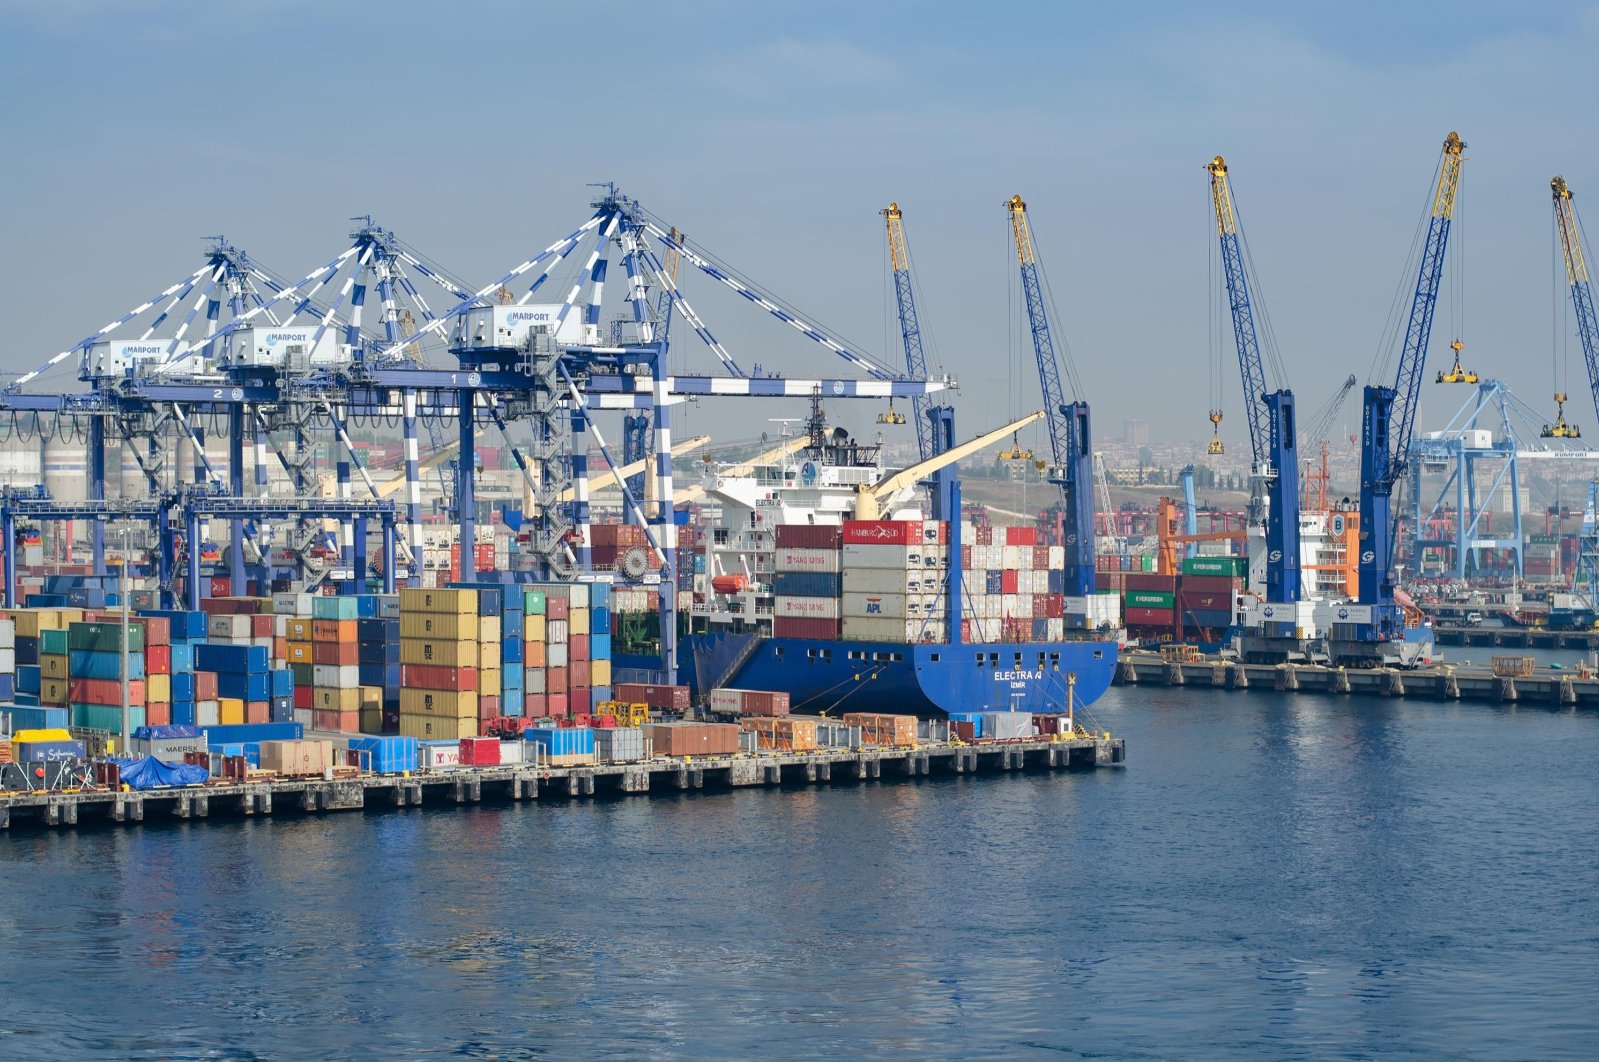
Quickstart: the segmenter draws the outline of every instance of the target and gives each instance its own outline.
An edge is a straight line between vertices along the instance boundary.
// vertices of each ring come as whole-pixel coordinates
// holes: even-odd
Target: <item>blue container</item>
[[[13,700],[16,705],[33,707],[39,705],[39,694],[17,692],[13,694]]]
[[[1034,642],[1042,642],[1048,640],[1048,623],[1046,619],[1032,619],[1032,637]]]
[[[376,774],[388,775],[406,773],[417,769],[419,752],[417,739],[412,737],[388,736],[352,736],[348,741],[348,746],[351,750],[367,753],[369,757],[362,757],[362,766],[370,765],[369,769]]]
[[[170,625],[170,636],[173,643],[203,640],[206,636],[207,628],[207,614],[201,611],[167,610],[141,610],[138,615],[167,618]]]
[[[1065,572],[1061,570],[1050,569],[1048,573],[1048,592],[1052,594],[1064,594],[1066,590]]]
[[[105,589],[80,587],[67,591],[67,598],[71,607],[78,608],[104,608],[107,603],[107,595]]]
[[[507,610],[502,614],[501,621],[502,636],[507,639],[519,639],[523,637],[525,630],[525,615],[520,611],[513,611]]]
[[[105,651],[73,650],[68,653],[68,668],[70,677],[109,680],[119,680],[121,675],[121,653]],[[141,679],[145,677],[144,663],[145,659],[142,653],[130,652],[128,656],[128,678]]]
[[[950,722],[972,723],[974,729],[973,737],[983,737],[983,713],[969,712],[952,712],[947,715]]]
[[[170,647],[171,651],[170,655],[171,669],[174,674],[183,671],[192,672],[194,668],[194,644],[189,642],[178,642],[174,641]]]
[[[361,664],[399,664],[400,642],[397,634],[391,641],[368,641],[363,638],[358,647],[357,662]],[[362,621],[366,622],[389,622],[387,621]]]
[[[293,722],[274,722],[270,723],[209,726],[203,728],[210,745],[232,742],[259,742],[273,740],[298,740],[304,737],[304,729],[301,724]]]
[[[195,666],[199,670],[220,672],[245,673],[267,672],[269,664],[269,653],[265,646],[226,645],[201,642],[195,645]]]
[[[363,686],[400,687],[400,664],[378,664],[360,663],[358,667],[358,683]]]
[[[8,718],[9,722],[8,732],[30,729],[66,729],[69,725],[69,710],[63,707],[49,706],[26,706],[20,704],[0,708],[0,714]]]
[[[219,672],[217,681],[219,697],[232,698],[248,701],[265,701],[271,698],[271,679],[269,673],[263,671],[254,673]]]
[[[357,624],[357,638],[365,649],[367,643],[380,643],[399,640],[399,621],[379,618],[361,618]]]
[[[611,614],[609,606],[591,607],[590,628],[591,635],[604,634],[608,635],[611,631]]]
[[[990,595],[998,595],[1003,593],[1003,572],[999,570],[985,570],[985,592]]]
[[[17,691],[15,687],[15,676],[10,673],[0,673],[0,702],[9,702],[13,700]]]
[[[270,671],[270,697],[292,697],[295,685],[293,672],[286,668],[277,668]]]
[[[590,610],[609,609],[611,595],[611,584],[603,582],[590,583]]]
[[[358,618],[377,618],[380,614],[380,597],[376,595],[364,594],[356,598]]]
[[[525,669],[519,665],[504,668],[501,673],[502,689],[508,690],[510,689],[521,690],[525,689]]]
[[[583,727],[548,729],[541,728],[524,731],[524,738],[540,746],[548,756],[559,756],[593,754],[595,750],[594,733],[591,728]]]
[[[61,741],[23,742],[15,744],[14,749],[15,760],[24,763],[74,761],[87,759],[87,747],[85,741],[75,740]]]
[[[197,721],[195,705],[193,701],[180,701],[175,699],[170,704],[170,716],[174,725],[194,725]]]
[[[47,609],[69,607],[70,603],[66,594],[27,594],[23,605],[28,608],[43,608]]]
[[[36,666],[39,662],[39,639],[35,637],[19,636],[15,636],[15,658],[18,665],[27,664]]]
[[[837,573],[799,572],[778,572],[773,577],[774,594],[781,596],[824,597],[839,597],[842,592],[842,575]]]
[[[596,633],[590,635],[590,660],[608,660],[612,658],[612,636],[608,633]]]
[[[613,686],[593,686],[590,690],[592,704],[599,704],[613,699]]]
[[[501,646],[501,659],[503,664],[509,665],[513,664],[520,665],[525,661],[525,644],[520,635],[507,635]]]
[[[182,701],[193,701],[195,690],[195,678],[192,671],[180,671],[174,670],[170,677],[170,694],[173,702]]]
[[[518,717],[524,714],[524,694],[522,690],[504,688],[501,693],[501,710],[504,715]]]
[[[135,729],[132,735],[133,738],[141,740],[183,738],[194,738],[200,736],[200,732],[192,726],[175,724],[164,726],[142,726]]]

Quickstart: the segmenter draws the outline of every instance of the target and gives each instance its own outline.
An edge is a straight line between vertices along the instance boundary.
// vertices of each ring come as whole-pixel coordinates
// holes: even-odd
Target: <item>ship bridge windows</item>
[[[1060,654],[1057,652],[1050,652],[1048,656],[1049,665],[1051,670],[1060,671]]]
[[[930,660],[932,663],[936,663],[940,662],[941,658],[941,654],[937,653],[930,653]]]

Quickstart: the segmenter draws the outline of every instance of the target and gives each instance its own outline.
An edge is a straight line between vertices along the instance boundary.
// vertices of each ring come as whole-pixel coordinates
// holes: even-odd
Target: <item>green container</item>
[[[546,604],[547,592],[542,589],[530,589],[524,590],[524,614],[542,616],[547,614]]]
[[[308,663],[291,663],[289,667],[293,674],[295,686],[314,686],[314,664]]]
[[[319,596],[312,599],[312,618],[320,620],[353,620],[359,618],[357,598],[351,596]]]
[[[1174,607],[1175,594],[1169,591],[1125,590],[1124,601],[1126,605],[1134,607],[1169,609]]]
[[[1140,558],[1141,566],[1141,570],[1145,572],[1152,572],[1156,570],[1156,558],[1153,556],[1144,556]]]
[[[44,629],[39,632],[39,650],[41,654],[60,655],[66,655],[69,650],[69,638],[67,630],[53,629]]]
[[[115,623],[98,623],[70,623],[68,630],[68,646],[69,650],[108,652],[121,652],[122,625]],[[144,648],[144,633],[142,627],[130,624],[127,629],[128,639],[129,652],[142,652]]]
[[[122,727],[122,709],[120,705],[104,705],[76,702],[69,704],[69,718],[71,726],[112,732],[120,732]],[[135,729],[145,724],[145,710],[143,706],[130,706],[129,717],[130,726]]]
[[[1227,556],[1185,558],[1182,562],[1182,575],[1241,577],[1247,574],[1247,558]]]

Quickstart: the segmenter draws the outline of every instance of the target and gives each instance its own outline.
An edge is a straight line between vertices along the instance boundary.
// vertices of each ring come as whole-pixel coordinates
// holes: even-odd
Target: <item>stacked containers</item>
[[[826,525],[779,525],[776,529],[773,585],[774,599],[774,636],[813,639],[837,639],[840,633],[840,601],[843,592],[842,527]]]
[[[72,726],[115,732],[122,729],[122,662],[123,628],[120,624],[76,622],[69,624],[67,631],[42,631],[41,638],[52,649],[62,647],[66,650],[69,716]],[[129,718],[132,727],[145,726],[145,687],[144,630],[138,625],[130,624],[126,629]]]
[[[379,616],[364,616],[356,621],[358,646],[357,654],[360,689],[360,728],[362,732],[372,734],[397,734],[399,726],[399,703],[401,686],[400,637],[400,622],[397,612],[392,619]],[[391,600],[383,597],[380,602]]]
[[[479,624],[477,591],[468,589],[423,589],[403,589],[400,594],[401,678],[399,729],[402,735],[425,740],[454,740],[479,734],[478,690]]]
[[[592,715],[594,705],[612,699],[611,587],[608,583],[536,584],[524,587],[524,659],[525,715],[532,718],[571,719]]]
[[[169,681],[171,724],[191,727],[199,722],[198,703],[206,702],[210,722],[216,723],[216,681],[214,673],[200,673],[195,669],[194,644],[205,641],[207,618],[203,612],[149,610],[141,614],[146,618],[164,620],[169,640],[166,662],[170,670]]]
[[[1123,614],[1129,636],[1136,638],[1170,638],[1175,634],[1177,577],[1150,573],[1129,573],[1125,578],[1123,594]]]
[[[1065,550],[1061,547],[1040,544],[1036,527],[978,527],[963,525],[963,561],[967,603],[963,620],[963,636],[974,642],[1035,642],[1061,639],[1067,626],[1064,575]],[[1081,620],[1075,626],[1087,625]]]
[[[947,524],[941,521],[845,521],[842,528],[842,637],[847,640],[901,643],[945,641],[946,635],[941,591],[947,568]]]
[[[311,639],[310,646],[313,681],[312,710],[313,726],[319,730],[352,733],[360,731],[361,702],[359,623],[358,600],[353,597],[318,596],[312,599]]]
[[[197,673],[211,673],[213,677],[214,708],[208,713],[197,701],[198,725],[236,725],[269,723],[272,682],[269,649],[264,645],[231,643],[210,640],[194,646],[194,661]]]
[[[492,724],[505,717],[521,717],[523,710],[523,640],[525,628],[524,595],[521,587],[489,583],[459,583],[453,588],[474,590],[477,594],[478,636],[478,707],[479,733],[486,733]]]
[[[643,526],[630,524],[593,524],[590,528],[591,537],[592,563],[596,569],[615,569],[629,550],[643,550],[647,555],[648,570],[659,570],[661,566],[660,556],[649,546],[649,539]]]
[[[0,616],[0,702],[11,702],[22,685],[18,683],[19,673],[15,651],[15,621],[7,616]],[[34,695],[35,699],[39,689],[39,678],[37,665],[25,665],[30,671],[25,685],[32,687],[22,691]]]

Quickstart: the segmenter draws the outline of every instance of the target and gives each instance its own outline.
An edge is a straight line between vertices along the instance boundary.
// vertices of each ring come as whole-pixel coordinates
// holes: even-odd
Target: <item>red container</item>
[[[905,545],[920,544],[922,540],[922,523],[918,521],[891,521],[887,520],[869,521],[846,520],[841,527],[844,544],[883,545]]]
[[[500,762],[500,742],[499,738],[469,737],[460,739],[459,760],[462,765],[479,766],[498,766]]]
[[[591,639],[589,634],[568,634],[568,650],[569,660],[574,663],[581,661],[588,662],[591,658]]]
[[[566,692],[550,692],[545,695],[548,717],[556,719],[565,719],[568,714],[568,698]]]
[[[161,646],[165,647],[170,645],[170,621],[165,617],[141,617],[139,621],[144,628],[144,637],[146,648],[153,646]]]
[[[147,726],[165,726],[171,724],[170,704],[165,702],[152,702],[145,705],[145,721]]]
[[[218,681],[216,672],[202,671],[195,671],[195,701],[216,700],[218,696]]]
[[[170,674],[171,649],[169,644],[147,645],[144,651],[145,661],[145,670],[147,674]]]
[[[1185,575],[1181,577],[1180,590],[1214,593],[1233,596],[1241,586],[1241,580],[1228,576]]]
[[[828,640],[840,638],[841,629],[838,619],[774,617],[773,637],[815,640]]]
[[[214,598],[226,598],[232,594],[232,584],[230,579],[225,577],[215,577],[208,580],[207,596]]]
[[[569,669],[565,667],[547,667],[546,672],[546,688],[548,692],[565,692],[569,687]]]
[[[1035,546],[1037,542],[1037,532],[1035,527],[1021,527],[1014,526],[1005,528],[1005,545],[1018,546]]]
[[[573,660],[568,669],[569,687],[574,688],[590,686],[590,676],[591,666],[588,660]]]
[[[297,686],[293,690],[293,704],[296,709],[314,709],[314,686]]]
[[[568,691],[568,710],[573,713],[583,712],[584,713],[592,713],[592,691],[590,687],[574,687]]]
[[[409,688],[449,691],[471,692],[479,689],[478,668],[459,668],[431,665],[404,664],[401,669],[402,686]]]
[[[1058,594],[1040,595],[1045,605],[1045,618],[1060,618],[1064,616],[1064,595]]]
[[[478,700],[479,718],[490,718],[499,716],[501,712],[501,698],[497,695],[491,696],[480,696]]]
[[[342,666],[359,665],[359,646],[354,643],[340,643],[315,640],[312,644],[312,658],[314,664]]]
[[[121,680],[104,680],[80,678],[70,678],[68,684],[68,700],[75,702],[102,705],[122,705]],[[142,706],[145,702],[145,685],[143,680],[129,680],[129,704]]]
[[[1018,572],[1014,570],[1005,570],[1001,572],[1001,593],[1013,595],[1018,593],[1019,579]]]
[[[258,615],[251,617],[251,637],[270,637],[274,635],[274,616],[270,614]]]
[[[691,692],[688,687],[629,683],[620,683],[613,686],[613,698],[624,703],[643,703],[653,708],[680,710],[687,710],[691,705]]]
[[[1124,587],[1128,590],[1144,590],[1162,592],[1175,592],[1177,588],[1177,577],[1173,575],[1162,575],[1151,573],[1130,572],[1125,575]]]
[[[775,532],[775,545],[779,548],[835,549],[839,548],[843,540],[841,527],[824,525],[778,525]]]
[[[992,526],[982,526],[974,528],[975,538],[975,544],[984,545],[992,545],[994,540],[994,530]]]
[[[271,723],[270,710],[270,701],[247,701],[245,705],[245,723],[250,724]],[[347,714],[358,717],[358,713],[352,712]]]
[[[525,693],[524,698],[524,711],[527,718],[542,718],[547,717],[548,707],[546,694]]]
[[[546,619],[551,620],[562,620],[569,618],[569,602],[567,598],[557,593],[549,593],[546,600]]]
[[[976,724],[968,721],[951,721],[950,726],[951,736],[966,743],[971,743],[976,740],[975,733]]]
[[[1049,546],[1035,545],[1032,550],[1032,567],[1036,570],[1049,570],[1050,566],[1049,557]]]
[[[1180,612],[1197,611],[1231,611],[1233,604],[1233,596],[1230,592],[1222,593],[1190,590],[1186,588],[1179,592],[1177,600]]]
[[[314,709],[312,715],[312,725],[316,730],[350,733],[359,732],[359,711],[342,711],[323,709]],[[249,719],[249,705],[246,709],[247,721],[254,721]]]
[[[1125,574],[1113,571],[1096,572],[1095,585],[1097,590],[1101,591],[1120,592],[1125,588]]]
[[[1171,627],[1174,623],[1174,610],[1167,608],[1127,607],[1124,611],[1124,621],[1129,626],[1152,626]]]

